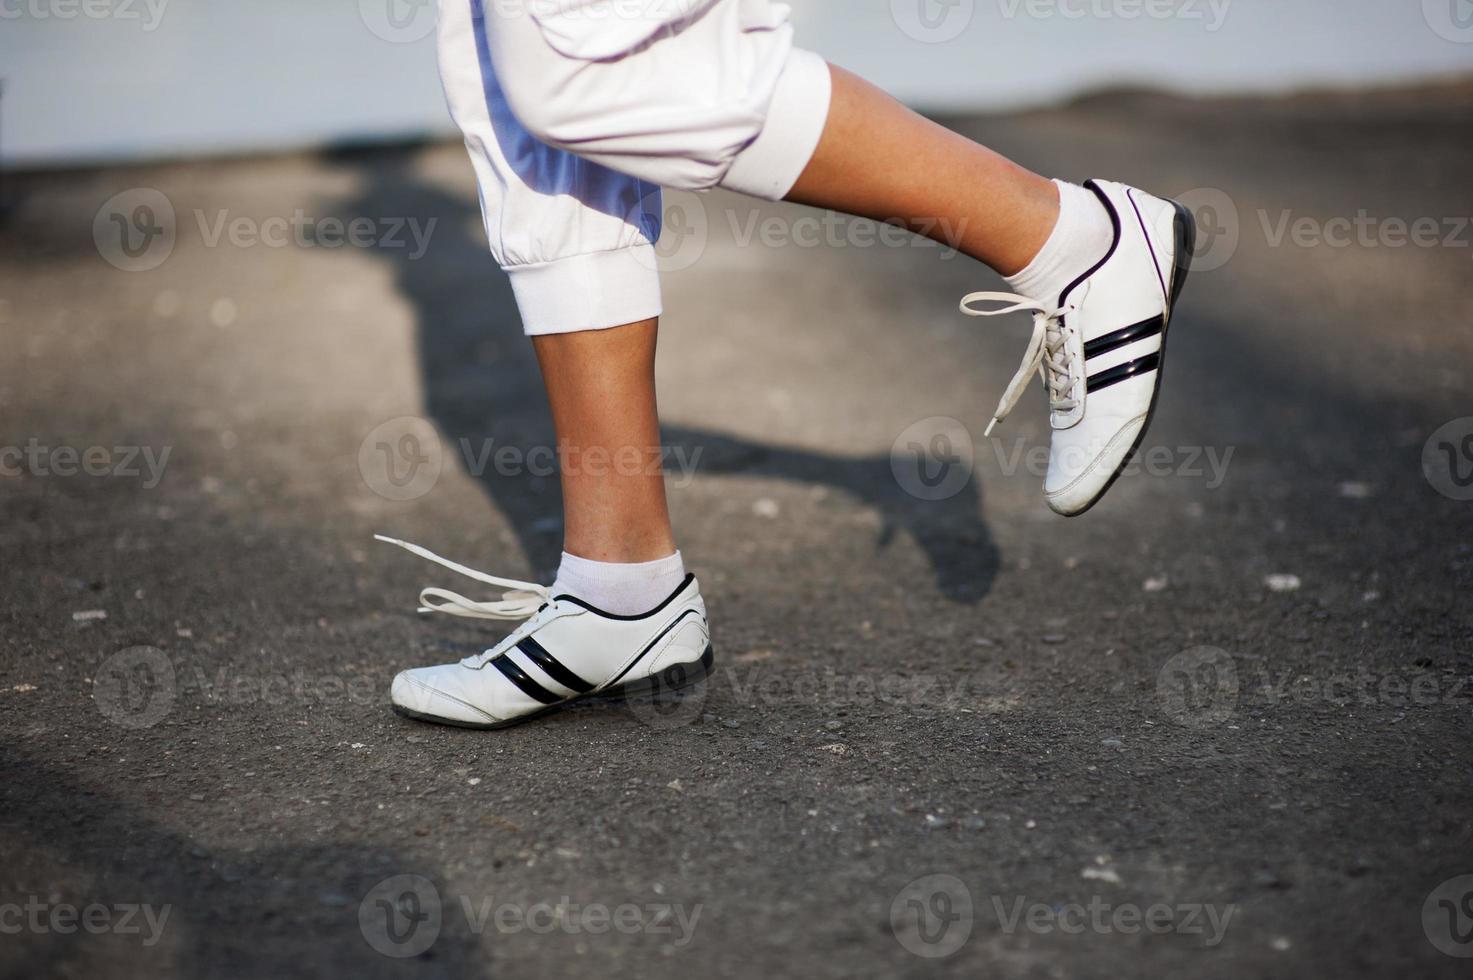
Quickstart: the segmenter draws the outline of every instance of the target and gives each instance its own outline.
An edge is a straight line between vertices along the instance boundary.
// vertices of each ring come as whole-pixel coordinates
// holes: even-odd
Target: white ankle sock
[[[1094,193],[1080,186],[1056,180],[1060,196],[1060,216],[1048,240],[1026,268],[1006,280],[1015,292],[1041,303],[1056,304],[1060,295],[1069,284],[1103,258],[1113,239],[1113,226],[1108,213]]]
[[[671,594],[682,583],[686,574],[681,554],[677,550],[672,556],[653,561],[640,563],[609,563],[590,560],[563,552],[557,577],[551,591],[552,595],[570,594],[604,611],[618,615],[636,615],[650,611]]]

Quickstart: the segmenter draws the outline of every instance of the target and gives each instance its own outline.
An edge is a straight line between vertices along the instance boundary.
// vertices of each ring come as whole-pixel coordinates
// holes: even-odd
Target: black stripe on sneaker
[[[580,694],[592,691],[595,685],[588,682],[557,660],[543,647],[530,636],[519,641],[516,646],[529,660],[556,682]]]
[[[502,653],[490,662],[526,695],[544,704],[554,704],[566,699],[544,689],[515,663]]]
[[[1164,317],[1159,315],[1103,335],[1085,344],[1083,349],[1086,359],[1097,357],[1139,340],[1143,340],[1162,333],[1164,328]]]
[[[568,602],[579,606],[604,618],[622,621],[634,621],[653,617],[669,605],[682,593],[695,577],[694,573],[688,572],[679,586],[654,608],[644,613],[625,615],[611,613],[601,609],[571,594],[562,593],[552,597],[555,601]]]
[[[1112,242],[1105,255],[1066,287],[1060,295],[1059,304],[1064,307],[1074,290],[1100,270],[1113,256],[1120,246],[1123,231],[1121,218],[1112,202],[1104,190],[1094,179],[1086,181],[1083,186],[1094,193],[1101,203],[1112,223]]]
[[[1088,377],[1086,392],[1093,393],[1145,373],[1158,369],[1160,364],[1160,351],[1145,356]]]
[[[1152,258],[1153,266],[1158,274],[1158,281],[1161,286],[1163,299],[1169,304],[1171,303],[1170,294],[1162,271],[1160,259],[1157,254],[1146,220],[1142,214],[1133,188],[1127,188],[1126,195],[1136,214],[1142,234]]]

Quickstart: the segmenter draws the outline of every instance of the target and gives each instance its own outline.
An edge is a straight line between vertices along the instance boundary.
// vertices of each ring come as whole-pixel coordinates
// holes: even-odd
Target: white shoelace
[[[420,613],[438,612],[468,618],[499,620],[524,620],[534,615],[550,598],[549,589],[539,584],[493,576],[446,559],[420,546],[382,535],[375,535],[376,540],[392,544],[472,579],[505,590],[500,599],[477,601],[452,591],[436,587],[426,587],[420,591]]]
[[[1067,396],[1075,382],[1073,358],[1066,342],[1066,334],[1061,328],[1061,318],[1072,310],[1072,306],[1054,309],[1017,294],[1001,292],[974,292],[964,297],[960,304],[961,311],[969,316],[990,317],[1025,311],[1033,313],[1034,323],[1033,332],[1020,368],[1009,384],[983,437],[990,436],[994,427],[1010,414],[1034,374],[1039,374],[1048,390],[1051,411],[1069,412],[1077,406],[1077,400]],[[987,310],[972,308],[974,302],[1002,303],[1006,305],[996,309]]]

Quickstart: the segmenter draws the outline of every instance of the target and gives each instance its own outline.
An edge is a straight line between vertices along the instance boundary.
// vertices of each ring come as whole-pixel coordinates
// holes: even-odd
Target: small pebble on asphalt
[[[1264,583],[1270,590],[1276,593],[1285,593],[1299,590],[1301,586],[1301,581],[1297,575],[1283,573],[1279,573],[1266,576]]]
[[[1114,869],[1106,867],[1095,867],[1091,866],[1083,869],[1081,873],[1082,878],[1088,880],[1098,880],[1113,884],[1121,884],[1121,878]]]

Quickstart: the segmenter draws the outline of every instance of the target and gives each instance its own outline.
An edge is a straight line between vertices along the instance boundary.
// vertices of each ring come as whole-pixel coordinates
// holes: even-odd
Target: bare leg
[[[653,319],[609,329],[535,336],[533,340],[544,378],[558,439],[565,515],[564,549],[575,556],[603,562],[633,563],[665,558],[676,551],[668,513],[659,454],[660,441],[654,382],[654,363],[658,321]]]
[[[882,220],[902,220],[910,227],[984,262],[1003,275],[1013,275],[1027,266],[1049,237],[1059,215],[1059,194],[1054,183],[915,113],[879,89],[846,70],[831,65],[833,92],[828,118],[817,150],[787,200]]]
[[[1026,266],[1045,243],[1060,214],[1057,187],[1050,181],[922,117],[857,76],[834,67],[832,105],[819,146],[788,199],[881,220],[898,219],[1010,276]],[[634,563],[662,558],[676,551],[657,454],[660,443],[654,384],[657,321],[649,320],[612,329],[534,336],[559,440],[565,513],[565,550],[577,556],[603,562]],[[620,453],[640,461],[638,466],[619,466]]]

